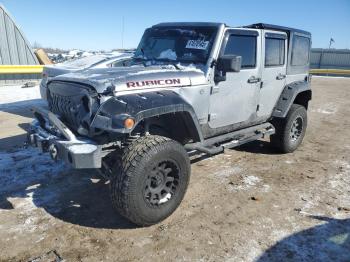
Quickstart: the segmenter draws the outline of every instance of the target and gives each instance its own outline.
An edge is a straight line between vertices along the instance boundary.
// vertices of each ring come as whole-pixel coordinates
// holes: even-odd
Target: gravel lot
[[[61,163],[56,164],[46,155],[42,155],[35,149],[23,148],[24,132],[30,119],[29,105],[42,103],[38,99],[38,88],[24,89],[28,95],[22,96],[19,103],[7,95],[10,87],[0,87],[0,261],[53,261],[53,259],[69,261],[129,261],[134,260],[157,261],[174,260],[199,261],[350,261],[350,78],[313,77],[312,84],[314,95],[309,111],[309,125],[303,145],[293,154],[281,155],[274,152],[266,141],[257,141],[234,150],[228,150],[223,154],[193,162],[191,182],[183,203],[175,213],[161,224],[146,228],[138,228],[119,216],[111,207],[108,191],[108,182],[101,180],[94,171],[75,171]],[[23,89],[16,87],[12,94],[20,94]]]

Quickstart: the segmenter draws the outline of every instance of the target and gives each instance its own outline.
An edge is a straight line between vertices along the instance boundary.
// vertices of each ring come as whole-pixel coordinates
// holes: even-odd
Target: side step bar
[[[243,129],[215,137],[207,139],[202,142],[187,144],[185,146],[186,149],[191,151],[196,150],[208,154],[212,155],[217,154],[223,152],[225,148],[233,148],[239,146],[243,144],[257,140],[264,137],[266,135],[271,135],[275,133],[275,129],[272,124],[268,123],[262,124]]]

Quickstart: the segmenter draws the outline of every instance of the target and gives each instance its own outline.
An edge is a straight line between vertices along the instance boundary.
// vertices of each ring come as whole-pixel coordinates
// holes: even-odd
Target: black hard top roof
[[[269,24],[263,23],[256,23],[254,24],[249,25],[245,26],[241,26],[244,28],[267,29],[268,29],[286,32],[289,34],[289,33],[294,32],[300,33],[305,35],[311,37],[311,33],[303,30],[287,27]],[[151,27],[173,27],[180,26],[178,27],[185,26],[199,26],[216,27],[223,26],[221,25],[227,26],[227,25],[223,23],[207,22],[168,22],[164,23],[160,23],[153,26]]]
[[[257,23],[255,24],[248,25],[246,26],[242,26],[245,28],[249,28],[264,29],[268,29],[280,31],[287,32],[287,33],[294,32],[300,33],[311,37],[311,33],[303,30],[287,27],[275,25],[262,23]]]
[[[167,22],[165,23],[160,23],[153,26],[152,27],[173,27],[180,26],[178,27],[185,26],[196,26],[213,27],[218,27],[225,24],[221,23],[207,22]]]

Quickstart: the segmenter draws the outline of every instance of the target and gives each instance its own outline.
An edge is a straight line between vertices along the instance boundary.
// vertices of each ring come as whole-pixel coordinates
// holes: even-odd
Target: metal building
[[[348,49],[329,49],[313,48],[311,51],[311,60],[310,67],[313,69],[350,69],[350,50]]]
[[[29,42],[28,42],[23,33],[16,24],[11,16],[4,7],[0,3],[0,65],[38,65],[39,62],[34,53]],[[0,86],[4,84],[9,84],[21,82],[26,81],[29,79],[38,79],[38,75],[26,74],[0,74]]]

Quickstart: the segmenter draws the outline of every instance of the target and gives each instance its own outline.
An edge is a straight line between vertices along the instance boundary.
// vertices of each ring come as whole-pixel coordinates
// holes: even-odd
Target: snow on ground
[[[61,162],[55,162],[50,158],[48,154],[42,154],[38,149],[29,147],[22,150],[18,150],[13,152],[4,152],[0,151],[0,195],[16,190],[19,188],[35,185],[48,178],[56,175],[68,168]],[[29,190],[33,188],[28,188]]]
[[[40,94],[40,90],[38,85],[34,87],[24,88],[21,87],[24,85],[10,85],[8,86],[0,86],[0,109],[6,104],[14,103],[24,101],[32,100],[41,98]]]
[[[335,114],[337,112],[337,108],[336,104],[332,103],[327,103],[323,105],[322,106],[322,107],[315,109],[310,110],[313,112],[315,112],[325,114]]]
[[[46,154],[42,154],[38,149],[30,148],[23,148],[10,152],[4,152],[0,151],[0,214],[5,217],[15,209],[20,217],[20,222],[14,220],[8,221],[2,225],[4,232],[9,232],[15,239],[18,235],[34,233],[33,240],[37,243],[45,239],[49,223],[39,223],[44,219],[53,224],[54,218],[46,213],[41,213],[38,207],[44,206],[51,212],[58,212],[59,208],[55,202],[60,188],[50,189],[45,187],[50,181],[60,179],[71,169],[61,162],[55,162]]]
[[[56,163],[52,161],[48,154],[42,154],[38,149],[32,148],[16,148],[15,150],[7,151],[0,151],[0,202],[4,201],[3,196],[13,196],[12,202],[22,206],[35,208],[30,198],[30,192],[31,192],[44,181],[58,174],[63,170],[68,168],[61,163]],[[0,86],[0,111],[3,110],[21,108],[29,108],[34,105],[45,103],[40,97],[39,86],[27,88],[22,88],[22,85],[10,85],[8,86]],[[24,196],[18,196],[18,192],[23,191],[24,189],[27,194]],[[24,197],[25,201],[19,201],[16,197]]]

